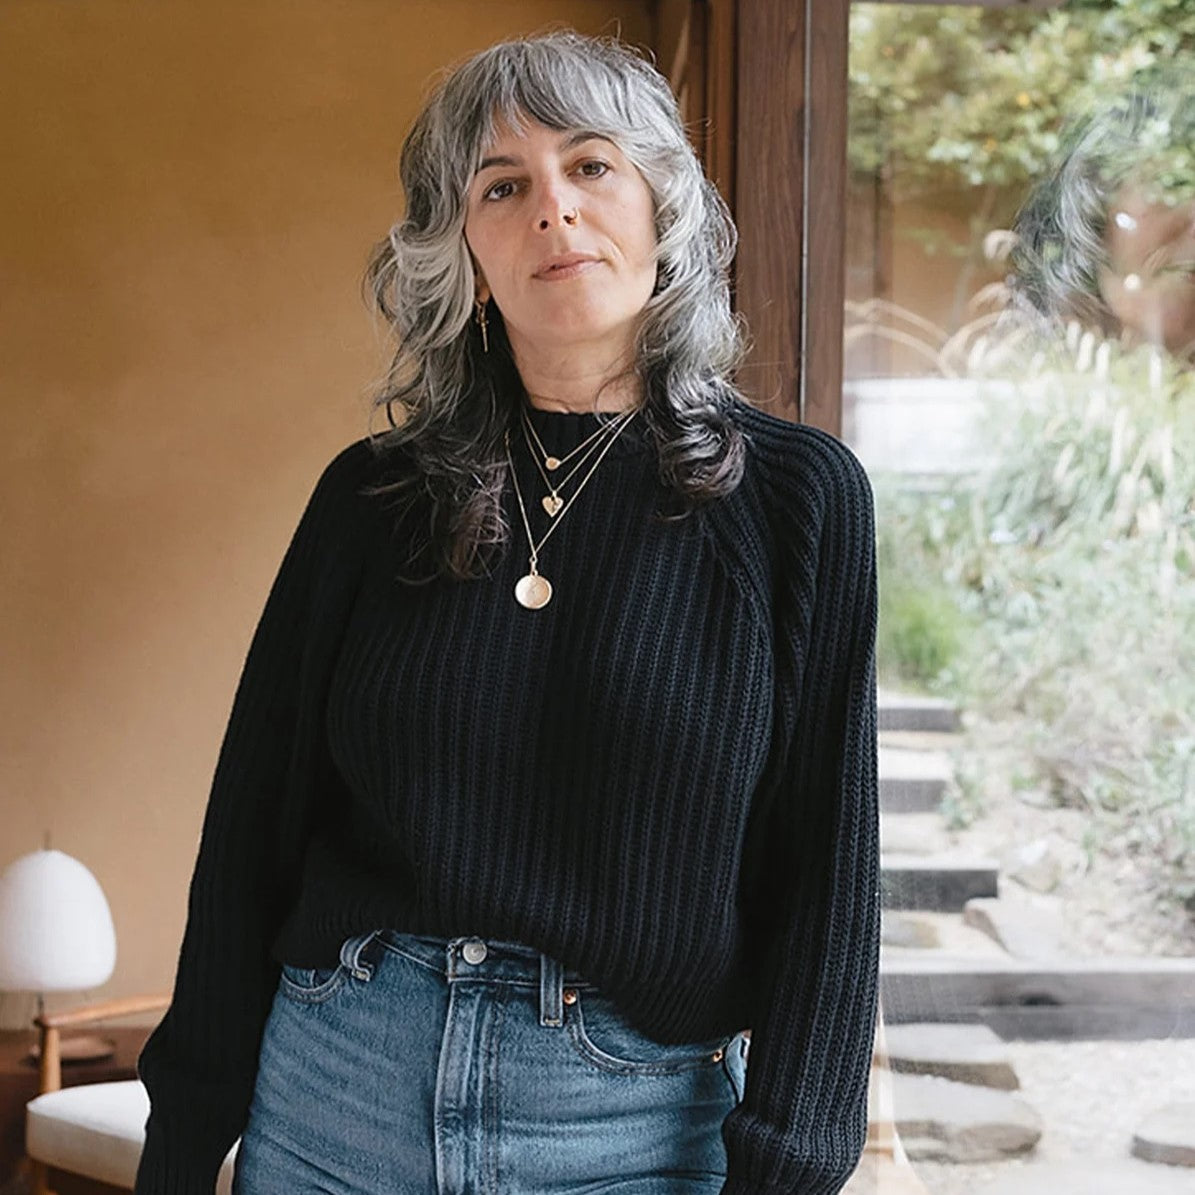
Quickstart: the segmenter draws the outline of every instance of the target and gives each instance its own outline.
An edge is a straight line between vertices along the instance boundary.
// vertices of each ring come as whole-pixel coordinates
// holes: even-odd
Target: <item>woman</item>
[[[152,1103],[137,1192],[206,1192],[236,1135],[239,1192],[575,1191],[781,1193],[838,1192],[862,1152],[876,996],[879,922],[874,673],[875,588],[871,491],[858,461],[832,436],[754,410],[729,381],[743,348],[726,287],[735,229],[691,152],[665,79],[618,42],[559,33],[496,45],[455,69],[429,98],[402,149],[407,214],[375,252],[369,284],[399,343],[379,401],[393,429],[345,448],[323,472],[283,561],[246,660],[208,803],[172,1006],[139,1060]]]

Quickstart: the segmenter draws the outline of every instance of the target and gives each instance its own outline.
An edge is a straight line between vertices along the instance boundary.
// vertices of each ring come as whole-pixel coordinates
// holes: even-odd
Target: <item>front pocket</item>
[[[707,1041],[675,1044],[660,1043],[648,1037],[630,1024],[609,998],[591,989],[575,989],[578,997],[572,1005],[565,1005],[567,1030],[573,1046],[585,1060],[598,1068],[609,1072],[663,1075],[720,1065],[728,1045],[735,1035],[730,1034]]]
[[[279,992],[290,1000],[306,1004],[319,1004],[328,999],[340,989],[348,975],[347,969],[342,964],[332,968],[307,968],[282,964],[279,981]]]

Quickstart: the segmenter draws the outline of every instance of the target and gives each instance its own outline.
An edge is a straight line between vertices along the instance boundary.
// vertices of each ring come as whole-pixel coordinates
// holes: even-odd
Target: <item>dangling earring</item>
[[[488,342],[486,308],[486,303],[479,298],[475,298],[475,315],[476,321],[480,329],[483,342],[483,351],[488,354]]]

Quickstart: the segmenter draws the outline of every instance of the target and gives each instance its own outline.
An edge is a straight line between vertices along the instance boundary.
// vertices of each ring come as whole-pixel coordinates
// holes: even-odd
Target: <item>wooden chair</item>
[[[171,1002],[168,994],[117,999],[35,1017],[41,1044],[39,1094],[26,1105],[26,1148],[33,1195],[119,1195],[132,1189],[144,1139],[144,1127],[149,1109],[148,1095],[139,1079],[62,1087],[61,1030],[119,1017],[165,1010]],[[221,1171],[216,1191],[226,1195],[230,1191],[235,1145]]]

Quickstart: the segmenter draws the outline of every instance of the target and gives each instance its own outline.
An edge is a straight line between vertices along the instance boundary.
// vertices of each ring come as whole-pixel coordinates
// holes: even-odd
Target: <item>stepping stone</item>
[[[901,1074],[893,1073],[893,1101],[897,1131],[910,1158],[973,1162],[1001,1160],[1031,1151],[1042,1135],[1041,1118],[1025,1101],[1007,1092],[933,1076]]]
[[[1027,888],[1040,893],[1049,893],[1057,887],[1063,877],[1064,863],[1056,847],[1046,838],[1040,838],[1014,848],[1003,861],[1003,868],[1007,876]]]
[[[950,849],[951,843],[941,815],[937,813],[882,813],[880,817],[880,830],[881,846],[884,851],[905,854],[928,854],[941,853]]]
[[[976,1195],[1191,1195],[1191,1174],[1185,1170],[1155,1167],[1129,1159],[1122,1161],[1117,1160],[1058,1162],[1029,1161],[1002,1175],[990,1184],[976,1188]]]
[[[882,945],[905,948],[928,949],[939,947],[941,939],[936,926],[922,918],[904,916],[885,910],[881,916]]]
[[[1005,1091],[1017,1090],[1020,1085],[1004,1042],[986,1026],[981,1024],[955,1024],[911,1023],[885,1026],[885,1037],[890,1066],[893,1071],[909,1074],[935,1075],[961,1083],[977,1085]]]
[[[1055,958],[1068,953],[1065,947],[1065,926],[1061,916],[1055,908],[1028,904],[1006,896],[998,899],[988,897],[974,898],[967,901],[963,911],[964,922],[986,933],[1012,955],[1019,958],[1043,960]]]
[[[918,812],[933,812],[938,809],[952,772],[948,757],[940,752],[886,747],[882,745],[878,749],[880,804],[882,811],[893,813]]]
[[[996,897],[998,893],[999,864],[991,859],[967,859],[948,854],[925,856],[884,853],[881,859],[881,884],[884,907],[896,909],[914,909],[945,912],[961,912],[969,900],[978,897]]]
[[[1195,1167],[1195,1102],[1178,1102],[1159,1108],[1152,1112],[1134,1133],[1131,1150],[1133,1155],[1146,1161],[1174,1166]]]
[[[879,731],[924,731],[954,733],[959,729],[959,716],[957,708],[949,701],[938,698],[900,693],[880,688],[878,695]]]

